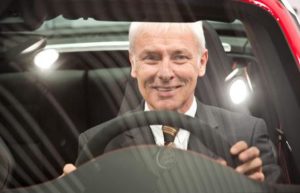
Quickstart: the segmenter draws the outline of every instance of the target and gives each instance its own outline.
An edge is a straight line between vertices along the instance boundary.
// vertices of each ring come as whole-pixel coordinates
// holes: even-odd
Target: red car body
[[[291,14],[283,4],[278,0],[238,0],[241,2],[252,4],[261,8],[265,10],[277,21],[281,28],[289,44],[291,51],[293,54],[295,58],[297,65],[300,71],[300,46],[299,42],[300,38],[300,34],[299,23],[296,23],[297,21]]]

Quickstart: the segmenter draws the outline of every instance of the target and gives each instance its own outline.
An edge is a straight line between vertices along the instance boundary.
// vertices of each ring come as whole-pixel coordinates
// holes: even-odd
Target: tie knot
[[[163,126],[162,129],[165,142],[165,145],[168,145],[174,142],[175,137],[178,131],[178,128],[176,128],[168,126]]]

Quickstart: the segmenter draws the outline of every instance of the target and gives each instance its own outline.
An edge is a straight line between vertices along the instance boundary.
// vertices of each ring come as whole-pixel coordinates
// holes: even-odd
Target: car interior
[[[97,125],[112,119],[134,108],[142,102],[142,98],[138,91],[136,81],[130,77],[130,65],[128,57],[128,46],[115,46],[113,42],[126,42],[129,24],[127,13],[119,12],[115,18],[108,13],[123,9],[119,6],[116,8],[104,9],[105,5],[97,5],[101,9],[89,11],[85,6],[80,13],[69,11],[78,9],[75,2],[69,9],[63,6],[53,6],[43,25],[39,26],[39,19],[44,20],[42,12],[45,8],[36,13],[35,21],[28,19],[29,26],[15,22],[10,23],[3,20],[1,24],[1,38],[2,55],[0,59],[0,145],[0,181],[7,189],[33,185],[55,179],[61,175],[63,166],[67,163],[74,163],[78,155],[78,138],[79,134]],[[282,169],[282,183],[299,184],[300,147],[298,137],[299,132],[300,104],[299,73],[289,47],[278,25],[269,14],[256,7],[236,3],[236,7],[240,6],[234,17],[221,10],[211,13],[215,7],[204,5],[199,12],[195,12],[196,6],[191,9],[193,19],[202,18],[209,58],[206,75],[198,80],[195,96],[203,103],[224,108],[236,112],[249,114],[266,120],[270,138],[274,144],[273,151]],[[251,97],[244,103],[237,105],[231,102],[228,93],[229,83],[225,81],[234,69],[241,69],[251,80]],[[41,71],[31,64],[36,51],[26,54],[20,54],[34,42],[42,42],[42,46],[48,48],[57,46],[60,55],[54,69]],[[151,21],[188,20],[189,14],[161,16],[165,6],[153,12],[145,12]],[[75,43],[92,43],[94,42],[109,42],[108,46],[103,44],[97,47],[81,48]],[[23,16],[31,18],[29,5],[24,5]],[[142,20],[141,13],[133,11],[136,20]],[[66,49],[58,45],[71,45]],[[37,7],[42,6],[35,1]],[[86,19],[92,15],[93,19]],[[103,22],[95,20],[109,20]]]

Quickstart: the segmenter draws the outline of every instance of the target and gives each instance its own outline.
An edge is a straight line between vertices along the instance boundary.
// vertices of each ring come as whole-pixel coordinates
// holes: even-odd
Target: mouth
[[[152,88],[160,92],[169,92],[174,91],[181,87],[182,87],[182,85],[178,85],[176,86],[152,86]]]

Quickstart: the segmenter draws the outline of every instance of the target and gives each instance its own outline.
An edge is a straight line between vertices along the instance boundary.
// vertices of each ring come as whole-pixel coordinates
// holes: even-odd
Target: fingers
[[[215,161],[220,164],[224,166],[227,166],[227,162],[223,159],[216,159]]]
[[[246,142],[244,141],[240,141],[238,142],[231,147],[230,152],[232,155],[236,155],[240,154],[240,153],[248,148],[248,146]]]
[[[66,174],[68,174],[72,172],[78,168],[74,167],[76,166],[72,164],[66,164],[63,169],[63,173]]]
[[[230,152],[233,155],[238,155],[239,160],[243,162],[246,162],[248,160],[255,159],[253,158],[259,157],[260,153],[259,149],[256,147],[252,147],[248,148],[248,145],[243,141],[239,141],[231,147]]]
[[[240,161],[245,162],[249,160],[251,160],[256,158],[260,156],[260,152],[258,148],[256,147],[251,147],[247,149],[240,153],[239,156],[238,155]]]
[[[66,164],[63,168],[63,174],[60,176],[58,177],[62,177],[68,174],[69,174],[77,169],[75,165],[71,164]]]
[[[236,171],[240,173],[245,174],[251,172],[251,171],[260,172],[262,171],[262,160],[258,157],[256,158],[251,160],[244,163],[236,168]]]
[[[259,181],[264,181],[265,177],[262,171],[262,161],[260,157],[260,152],[258,148],[256,147],[248,147],[247,143],[243,141],[239,141],[231,147],[230,152],[233,155],[237,156],[241,163],[235,170],[240,173],[247,175],[250,178]]]
[[[256,172],[248,176],[250,178],[257,181],[262,182],[264,181],[265,177],[263,173],[261,172]]]

